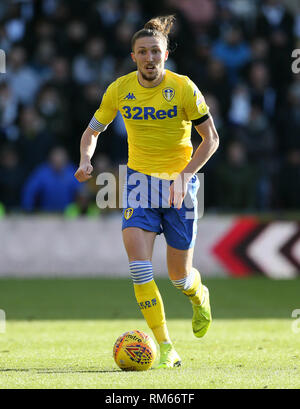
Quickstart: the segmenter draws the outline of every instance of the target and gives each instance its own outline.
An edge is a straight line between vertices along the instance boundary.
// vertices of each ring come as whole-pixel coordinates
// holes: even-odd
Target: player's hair
[[[133,36],[131,41],[132,51],[134,48],[135,43],[138,38],[147,37],[160,37],[164,39],[168,48],[168,36],[171,29],[174,23],[175,19],[175,15],[169,15],[167,16],[160,16],[153,18],[147,22],[144,26],[144,28],[136,32]]]

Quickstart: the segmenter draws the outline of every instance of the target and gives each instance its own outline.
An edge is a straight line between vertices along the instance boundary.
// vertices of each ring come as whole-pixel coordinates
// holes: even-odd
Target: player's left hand
[[[184,175],[183,174],[179,174],[176,179],[172,182],[170,186],[169,202],[170,208],[172,205],[179,210],[182,206],[183,201],[188,189],[188,179],[184,177]]]

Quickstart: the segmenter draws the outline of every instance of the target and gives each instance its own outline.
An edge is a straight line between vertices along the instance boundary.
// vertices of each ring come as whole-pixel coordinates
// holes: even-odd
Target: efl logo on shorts
[[[127,221],[132,215],[133,213],[133,208],[127,208],[124,212],[124,216]]]
[[[172,100],[175,94],[175,90],[172,88],[164,88],[162,91],[164,97],[169,103]]]

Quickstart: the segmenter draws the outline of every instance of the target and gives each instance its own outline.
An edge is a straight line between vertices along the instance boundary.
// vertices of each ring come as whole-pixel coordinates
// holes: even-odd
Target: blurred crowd
[[[147,0],[0,0],[0,48],[6,52],[6,73],[0,73],[0,215],[6,212],[63,212],[70,217],[86,214],[94,216],[100,214],[95,202],[97,191],[95,179],[81,186],[73,177],[79,159],[79,144],[81,136],[98,106],[105,88],[118,77],[136,69],[130,57],[130,42],[132,35],[153,16],[176,13],[176,22],[170,38],[170,54],[166,68],[188,76],[194,81],[205,96],[220,136],[220,148],[203,170],[205,174],[205,211],[242,212],[296,211],[300,208],[300,75],[292,71],[292,51],[300,48],[300,0],[162,0],[157,2]],[[118,165],[127,162],[127,148],[126,133],[122,119],[119,114],[115,120],[100,137],[93,162],[96,176],[100,171],[117,172]],[[193,129],[192,139],[195,150],[201,140]]]

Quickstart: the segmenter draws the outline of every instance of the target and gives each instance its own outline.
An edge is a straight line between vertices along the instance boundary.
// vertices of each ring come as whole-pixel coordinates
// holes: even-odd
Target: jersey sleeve
[[[193,121],[201,119],[201,118],[208,117],[209,112],[209,108],[206,104],[205,100],[202,94],[196,85],[187,77],[187,81],[185,85],[184,90],[183,97],[184,107],[188,120]]]
[[[109,85],[102,98],[101,104],[100,105],[97,111],[95,112],[94,117],[99,123],[103,125],[107,125],[111,123],[114,119],[118,111],[117,94],[117,89],[116,82],[113,82],[113,83]]]

